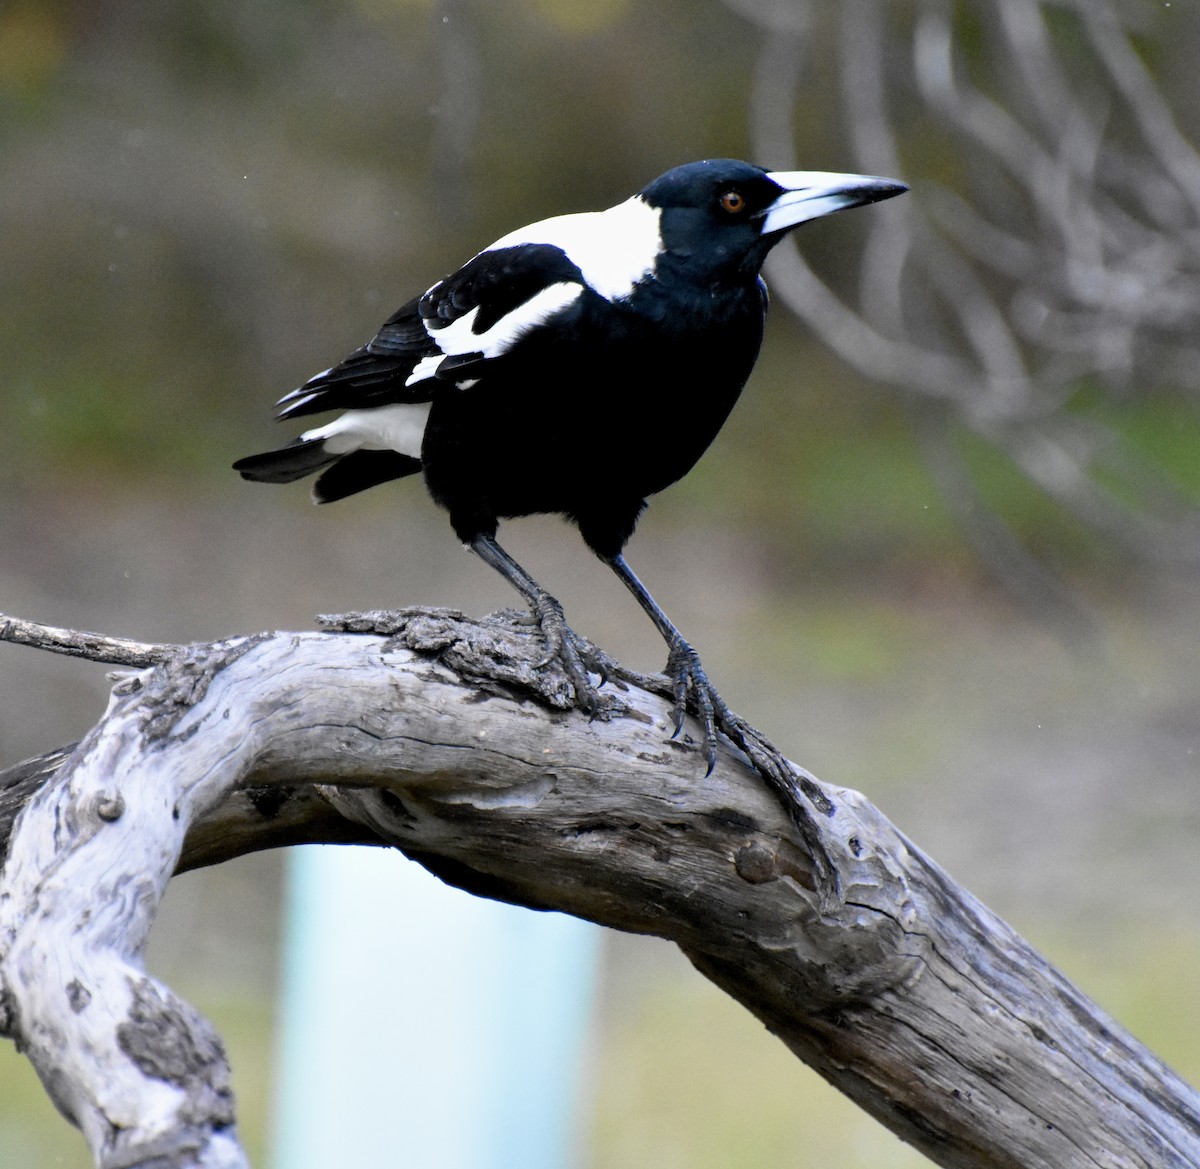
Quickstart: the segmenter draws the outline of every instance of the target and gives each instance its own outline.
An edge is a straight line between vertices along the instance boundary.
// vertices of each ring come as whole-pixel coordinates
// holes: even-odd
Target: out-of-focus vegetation
[[[51,462],[123,472],[188,465],[192,474],[225,476],[222,454],[236,454],[277,393],[369,334],[392,307],[517,223],[620,199],[672,163],[717,152],[745,152],[744,112],[753,38],[742,22],[719,5],[406,3],[207,5],[197,10],[35,4],[6,9],[0,56],[0,140],[7,160],[0,204],[6,258],[0,278],[0,343],[9,355],[14,414],[5,430],[4,464],[18,478]]]
[[[943,263],[922,273],[924,246],[906,242],[913,280],[899,283],[912,350],[953,355],[957,334],[982,363],[974,390],[966,363],[957,415],[973,427],[986,417],[998,458],[962,454],[982,503],[997,510],[1031,546],[1085,566],[1095,549],[1064,526],[1052,483],[1030,492],[1011,455],[1030,417],[1090,415],[1122,447],[1127,435],[1197,498],[1200,461],[1194,369],[1147,324],[1150,342],[1129,341],[1130,314],[1113,323],[1108,368],[1093,371],[1079,354],[1046,366],[1030,321],[1038,310],[1020,281],[1022,240],[1006,235],[1019,202],[1006,136],[1040,142],[1030,97],[996,67],[1002,22],[985,4],[961,5],[944,27],[928,28],[930,5],[898,6],[881,48],[854,41],[881,33],[846,10],[843,26],[798,2],[790,21],[767,6],[534,0],[495,6],[461,1],[215,5],[188,12],[117,3],[96,10],[25,0],[0,14],[0,143],[6,162],[0,190],[0,346],[8,356],[7,423],[0,435],[3,472],[17,485],[43,473],[124,476],[157,471],[219,482],[278,394],[366,337],[391,307],[515,224],[568,209],[607,205],[671,164],[693,157],[770,149],[822,167],[896,166],[915,187],[909,203],[957,249],[957,286]],[[864,551],[947,554],[954,539],[941,508],[910,509],[879,477],[922,491],[925,472],[906,417],[925,391],[946,405],[934,362],[906,395],[861,380],[791,324],[776,321],[766,360],[733,423],[682,498],[730,508],[794,548],[797,522],[813,526],[805,561],[841,563],[846,514],[857,515],[870,535]],[[1104,93],[1082,19],[1048,9],[1044,27],[1067,80],[1094,88],[1088,113],[1115,144],[1096,174],[1164,165],[1148,146],[1141,160],[1121,93]],[[886,209],[806,232],[804,253],[837,293],[872,304],[871,284],[897,278],[860,251],[863,236],[898,231],[897,211]],[[1136,45],[1183,130],[1199,122],[1185,64],[1199,21],[1185,9],[1144,15]],[[862,140],[845,74],[878,51],[888,125],[874,160]],[[954,118],[929,78],[939,30],[952,37],[963,111]],[[1051,377],[1060,402],[1034,403],[1017,416],[985,383]],[[1174,214],[1181,246],[1193,233],[1164,174],[1149,252]],[[1079,311],[1059,331],[1078,349],[1099,325]],[[803,62],[777,77],[769,54],[791,37]],[[1191,291],[1182,274],[1158,295],[1179,314]],[[1066,270],[1056,295],[1108,295]],[[993,328],[1011,296],[1013,341],[976,336]],[[1046,159],[1029,159],[1030,189],[1052,182]],[[1126,270],[1097,254],[1095,280],[1113,282]],[[1066,222],[1079,180],[1062,160]],[[990,353],[1022,344],[1024,373]],[[1029,207],[1030,249],[1046,209]],[[994,102],[993,140],[977,127]],[[1080,263],[1069,249],[1043,265]],[[749,140],[750,109],[759,109],[757,140]],[[1125,178],[1126,199],[1150,198]]]
[[[1134,116],[1156,95],[1176,132],[1196,143],[1200,7],[1126,5],[1122,36],[1154,85],[1131,106],[1129,63],[1092,23],[1108,4],[971,3],[648,0],[221,0],[201,5],[11,0],[0,8],[0,340],[4,377],[0,456],[0,609],[141,638],[180,640],[309,623],[313,612],[401,603],[457,604],[477,611],[514,603],[504,586],[473,566],[412,481],[319,511],[303,493],[242,485],[228,463],[293,433],[270,423],[270,402],[365,339],[395,306],[511,227],[548,215],[614,203],[672,164],[707,155],[755,156],[764,164],[896,172],[914,187],[905,199],[819,223],[798,237],[805,260],[827,285],[804,322],[791,312],[796,270],[779,266],[766,350],[750,387],[718,442],[689,478],[654,503],[630,549],[635,565],[690,636],[731,703],[824,778],[864,788],[923,846],[1024,931],[1186,1076],[1200,1077],[1195,891],[1200,884],[1200,612],[1191,565],[1137,552],[1141,534],[1165,544],[1200,497],[1199,376],[1187,332],[1199,239],[1190,156]],[[586,1164],[909,1166],[915,1159],[790,1062],[768,1035],[649,943],[617,945],[598,1029]],[[151,964],[210,1012],[229,1040],[251,1148],[261,1148],[270,1032],[276,869],[266,866],[188,878],[156,931]],[[0,654],[0,762],[71,739],[99,715],[106,685],[99,669],[9,649]],[[507,526],[504,536],[589,635],[644,668],[659,664],[653,633],[556,520]],[[51,1115],[20,1056],[0,1049],[0,1165],[83,1165],[83,1142]],[[1087,653],[1066,648],[1042,622],[1035,588],[1018,611],[995,581],[997,546],[972,528],[997,516],[1019,551],[1058,571],[1100,635]],[[1013,46],[1042,21],[1079,120],[1048,118]],[[1046,471],[1072,464],[1020,461],[1048,437],[1101,489],[1081,510]],[[1038,199],[1014,177],[1022,158],[1002,151],[1014,124],[1028,131],[1030,171],[1050,157]],[[1096,265],[1060,272],[1076,228],[1099,222]],[[948,29],[960,101],[938,90],[938,36]],[[832,296],[889,344],[835,326]],[[912,374],[967,370],[957,390]],[[1129,304],[1106,301],[1127,264]]]

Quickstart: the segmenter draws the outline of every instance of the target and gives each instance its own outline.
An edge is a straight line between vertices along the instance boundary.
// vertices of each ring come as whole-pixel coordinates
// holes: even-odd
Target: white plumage
[[[326,425],[306,432],[300,437],[305,441],[324,440],[324,450],[330,454],[343,455],[359,450],[393,450],[414,458],[420,458],[422,441],[430,407],[430,402],[393,404],[380,407],[347,411]]]
[[[437,327],[425,320],[426,331],[442,352],[419,359],[405,383],[406,387],[435,376],[444,357],[478,353],[487,358],[494,358],[508,351],[519,338],[545,322],[575,301],[584,291],[580,284],[568,280],[549,285],[508,313],[482,333],[475,332],[474,326],[480,311],[478,306],[447,324]]]
[[[661,210],[635,196],[605,211],[563,215],[526,226],[506,235],[485,250],[490,251],[527,244],[548,244],[560,248],[580,270],[587,284],[610,302],[629,297],[636,285],[652,276],[662,247],[660,230]]]

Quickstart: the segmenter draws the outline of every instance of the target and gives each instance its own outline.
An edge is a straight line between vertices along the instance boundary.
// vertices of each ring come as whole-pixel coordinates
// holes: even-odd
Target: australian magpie
[[[648,498],[685,476],[720,430],[751,372],[760,347],[768,296],[759,271],[770,249],[799,224],[830,213],[887,199],[908,189],[894,179],[820,172],[772,172],[744,162],[721,159],[679,165],[608,211],[555,216],[506,235],[393,314],[371,341],[279,401],[281,421],[337,410],[337,418],[308,430],[284,448],[244,458],[233,465],[248,480],[286,483],[320,471],[312,492],[317,503],[331,502],[389,480],[420,472],[433,499],[446,509],[457,537],[519,590],[541,625],[549,660],[560,660],[582,709],[595,712],[598,700],[588,668],[603,682],[603,663],[566,623],[561,606],[496,541],[498,520],[538,513],[560,513],[576,524],[585,543],[629,588],[667,643],[678,735],[689,700],[704,725],[709,771],[715,762],[716,730],[738,723],[709,682],[697,654],[628,566],[622,554]]]

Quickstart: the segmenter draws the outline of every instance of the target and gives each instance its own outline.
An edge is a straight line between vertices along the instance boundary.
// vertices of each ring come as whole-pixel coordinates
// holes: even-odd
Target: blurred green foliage
[[[760,1169],[764,1166],[835,1166],[839,1169],[918,1169],[933,1163],[894,1136],[792,1057],[782,1043],[759,1025],[749,1022],[743,1010],[677,960],[662,962],[643,986],[633,1010],[616,1022],[603,1054],[593,1134],[593,1164],[608,1169],[639,1169],[649,1163],[671,1169]],[[1140,930],[1129,954],[1139,976],[1107,977],[1113,966],[1111,954],[1097,941],[1075,943],[1059,935],[1043,939],[1049,954],[1073,980],[1095,988],[1098,1001],[1185,1075],[1200,1067],[1200,1040],[1172,1024],[1162,1005],[1179,987],[1170,987],[1170,971],[1199,968],[1197,940]]]
[[[228,985],[218,995],[190,985],[183,979],[176,982],[182,992],[203,1005],[203,1011],[220,1033],[234,1070],[233,1079],[240,1138],[253,1166],[266,1166],[273,1016],[268,999],[236,998]],[[0,1044],[0,1164],[13,1169],[84,1169],[92,1162],[82,1135],[58,1115],[30,1063],[7,1042]]]

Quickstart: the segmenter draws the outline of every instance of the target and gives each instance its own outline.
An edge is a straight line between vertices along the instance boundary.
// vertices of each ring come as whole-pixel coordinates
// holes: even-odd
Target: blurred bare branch
[[[866,375],[936,404],[947,416],[939,438],[921,437],[933,476],[978,548],[1019,593],[1048,595],[1042,570],[1015,567],[1018,541],[999,519],[983,521],[967,469],[950,456],[950,420],[990,443],[1058,506],[1106,541],[1146,562],[1176,568],[1200,563],[1200,515],[1184,491],[1130,447],[1111,420],[1125,404],[1167,389],[1200,400],[1200,154],[1176,121],[1170,100],[1138,49],[1172,35],[1172,13],[1105,0],[917,0],[901,7],[849,0],[835,9],[798,1],[785,22],[771,0],[727,0],[764,33],[750,119],[755,158],[791,167],[801,112],[800,87],[812,85],[806,45],[834,43],[838,95],[832,113],[854,169],[903,177],[914,193],[872,219],[861,255],[856,293],[823,281],[792,246],[778,249],[769,270],[774,292],[846,361]],[[1108,409],[1080,409],[1083,397]]]

